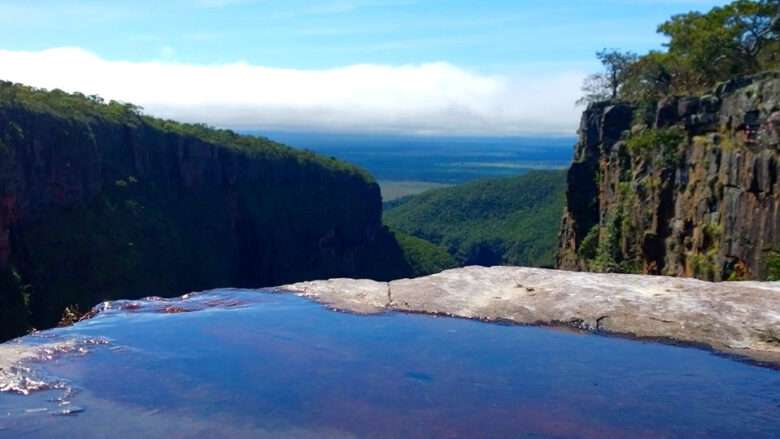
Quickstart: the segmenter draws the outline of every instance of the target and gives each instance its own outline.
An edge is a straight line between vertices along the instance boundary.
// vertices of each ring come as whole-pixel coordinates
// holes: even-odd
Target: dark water
[[[372,173],[379,181],[417,181],[456,184],[480,178],[519,175],[534,169],[560,169],[568,167],[573,155],[574,137],[464,137],[363,135],[288,133],[257,133],[277,141],[357,164]]]
[[[25,346],[79,341],[66,352],[46,351],[50,360],[29,362],[31,376],[59,387],[25,396],[0,393],[0,437],[104,438],[255,437],[534,437],[639,438],[780,437],[780,372],[726,359],[700,350],[534,328],[493,325],[464,320],[392,313],[379,316],[360,316],[334,312],[294,296],[245,291],[223,290],[179,300],[117,303],[112,309],[74,327],[46,332],[21,340]]]

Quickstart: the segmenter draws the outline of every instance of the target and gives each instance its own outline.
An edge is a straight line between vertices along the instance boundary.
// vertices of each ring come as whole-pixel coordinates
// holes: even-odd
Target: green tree
[[[674,16],[658,27],[658,32],[667,36],[666,51],[652,51],[638,58],[634,53],[615,50],[604,50],[596,54],[604,66],[604,71],[587,78],[583,86],[584,97],[579,100],[579,104],[618,98],[625,101],[647,103],[672,94],[692,94],[701,92],[724,80],[780,67],[780,0],[737,0],[725,6],[716,7],[705,13],[691,12]]]
[[[777,62],[778,27],[780,12],[780,0],[738,0],[725,6],[713,8],[709,13],[692,12],[675,16],[658,27],[658,31],[669,38],[667,45],[669,59],[675,65],[673,80],[680,90],[690,92],[734,76],[753,73],[773,65]]]
[[[673,66],[669,56],[665,53],[657,51],[653,51],[639,59],[629,67],[624,83],[620,91],[620,98],[631,102],[651,102],[669,94],[672,86],[673,72]]]
[[[640,58],[634,52],[625,52],[614,49],[605,49],[596,53],[596,56],[603,65],[604,71],[591,75],[585,79],[582,88],[584,95],[578,102],[578,104],[584,104],[618,98],[619,92],[625,81],[632,65]]]

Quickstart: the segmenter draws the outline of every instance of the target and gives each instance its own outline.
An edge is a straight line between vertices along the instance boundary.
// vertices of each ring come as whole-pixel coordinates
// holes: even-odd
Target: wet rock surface
[[[312,299],[337,309],[361,313],[378,313],[388,310],[445,315],[466,318],[534,325],[567,326],[589,331],[697,345],[780,367],[780,282],[734,282],[712,283],[693,279],[640,275],[584,273],[520,267],[465,267],[422,278],[397,280],[388,283],[363,280],[338,279],[299,283],[279,288]]]

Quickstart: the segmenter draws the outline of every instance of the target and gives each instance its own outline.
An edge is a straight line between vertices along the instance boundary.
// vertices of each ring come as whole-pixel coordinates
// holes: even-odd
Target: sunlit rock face
[[[703,345],[722,352],[780,365],[780,282],[733,282],[713,283],[692,279],[658,276],[590,273],[514,267],[467,267],[417,279],[404,279],[387,283],[341,279],[300,283],[282,288],[314,299],[336,308],[359,312],[380,312],[386,309],[437,314],[492,321],[504,321],[522,324],[568,326],[591,331]]]
[[[584,112],[568,181],[567,204],[560,237],[559,268],[578,270],[634,272],[703,278],[708,280],[763,279],[767,277],[769,256],[780,244],[780,74],[776,72],[730,81],[719,86],[710,95],[666,99],[649,108],[617,103],[594,104]]]

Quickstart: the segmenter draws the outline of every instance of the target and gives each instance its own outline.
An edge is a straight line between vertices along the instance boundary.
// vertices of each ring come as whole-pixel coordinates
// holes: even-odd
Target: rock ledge
[[[416,279],[403,279],[387,283],[367,280],[337,279],[299,283],[278,288],[312,299],[336,309],[360,313],[380,313],[388,310],[446,315],[457,317],[531,325],[568,326],[590,331],[640,338],[656,339],[708,347],[719,352],[744,357],[780,368],[780,282],[735,282],[711,283],[693,279],[639,275],[585,273],[520,267],[466,267]]]

